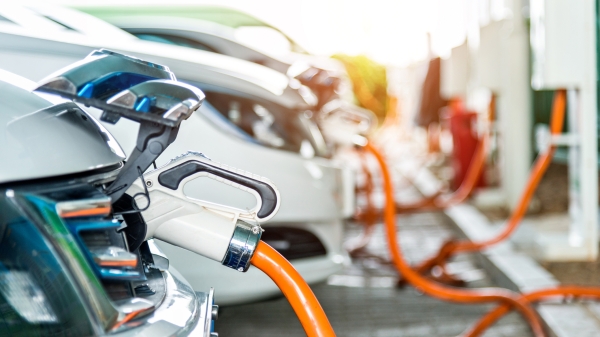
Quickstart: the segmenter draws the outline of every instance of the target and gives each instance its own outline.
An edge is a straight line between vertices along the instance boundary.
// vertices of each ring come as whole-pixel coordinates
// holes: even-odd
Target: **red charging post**
[[[462,183],[465,178],[471,162],[480,141],[477,131],[477,113],[466,110],[461,100],[452,100],[449,105],[442,110],[441,114],[443,120],[449,128],[453,139],[452,166],[454,170],[453,189],[457,189]],[[480,174],[476,187],[483,187],[486,185],[484,175]],[[485,173],[485,167],[480,171]]]

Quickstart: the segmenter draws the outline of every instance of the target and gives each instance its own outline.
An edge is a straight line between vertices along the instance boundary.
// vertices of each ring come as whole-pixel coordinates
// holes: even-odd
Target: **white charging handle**
[[[340,100],[333,100],[324,105],[319,114],[319,123],[326,138],[330,141],[343,146],[350,146],[355,145],[357,136],[364,138],[368,134],[373,130],[376,125],[376,117],[372,112],[347,103]]]
[[[193,203],[228,217],[261,223],[271,219],[277,212],[280,206],[280,195],[278,189],[269,179],[215,162],[196,152],[188,152],[173,159],[164,166],[144,174],[146,186],[149,192],[159,191]],[[186,183],[200,177],[207,177],[247,192],[253,195],[257,201],[256,206],[245,210],[229,206],[192,198],[184,194],[183,190]]]
[[[279,209],[280,197],[277,188],[268,179],[213,162],[199,153],[189,152],[175,158],[164,166],[144,174],[144,181],[137,180],[126,193],[134,196],[138,207],[143,210],[142,215],[147,226],[146,240],[154,237],[189,250],[240,271],[246,271],[263,229],[256,222],[263,222],[273,217]],[[208,177],[248,192],[256,197],[257,203],[252,209],[244,210],[192,198],[185,195],[182,190],[187,182],[202,176]],[[148,189],[149,206],[144,195],[144,189]]]

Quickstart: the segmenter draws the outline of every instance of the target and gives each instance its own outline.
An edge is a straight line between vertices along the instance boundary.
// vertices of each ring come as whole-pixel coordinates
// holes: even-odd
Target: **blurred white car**
[[[107,21],[144,40],[183,46],[212,52],[234,57],[265,66],[297,79],[315,91],[322,105],[331,100],[342,95],[351,100],[351,85],[343,65],[338,61],[330,58],[292,52],[273,52],[267,48],[261,48],[244,41],[240,34],[240,30],[215,23],[196,19],[149,15],[130,15],[132,16],[107,17]],[[248,34],[255,34],[257,39],[261,39],[260,34],[254,31]],[[262,44],[269,44],[270,40],[267,36]]]
[[[203,50],[230,56],[263,65],[297,79],[312,89],[318,97],[320,107],[332,99],[341,97],[348,101],[352,100],[351,84],[343,64],[329,57],[317,56],[300,51],[290,38],[273,28],[266,25],[257,25],[233,27],[220,23],[188,17],[182,13],[177,14],[177,7],[170,8],[170,13],[163,15],[157,13],[166,12],[156,8],[144,6],[137,6],[135,11],[119,12],[118,6],[100,5],[90,9],[93,14],[106,21],[113,24],[142,39]],[[189,10],[199,12],[207,10],[225,10],[237,16],[260,22],[246,13],[229,8],[207,7],[201,5]],[[48,15],[58,14],[56,10],[45,9],[36,9]]]
[[[145,40],[209,51],[237,58],[262,65],[297,79],[312,90],[318,98],[317,111],[332,100],[343,100],[346,109],[351,109],[354,118],[358,117],[371,128],[378,122],[372,112],[353,106],[352,85],[342,63],[329,57],[312,55],[302,50],[292,39],[275,29],[246,13],[229,8],[193,6],[187,14],[178,10],[178,6],[131,6],[93,5],[88,11],[124,30],[115,33],[116,28],[87,14],[67,8],[43,4],[28,7],[34,11],[61,24],[70,29],[90,36],[104,38],[109,35],[121,38],[125,31]],[[212,22],[211,18],[222,18],[224,13],[232,17],[252,22],[250,26]],[[207,18],[201,19],[186,17],[206,13]],[[212,11],[224,11],[214,15],[210,16]],[[362,132],[368,132],[361,124]],[[102,24],[107,27],[99,29]],[[159,16],[155,13],[166,13]]]
[[[182,126],[177,139],[157,161],[156,165],[162,165],[172,158],[189,150],[202,151],[211,159],[267,177],[278,186],[283,201],[277,216],[265,225],[264,239],[289,259],[309,283],[320,282],[338,270],[347,258],[342,248],[342,220],[353,210],[353,190],[344,179],[342,171],[329,160],[318,156],[326,153],[318,130],[310,119],[311,110],[310,97],[290,87],[290,79],[279,73],[258,65],[224,56],[185,48],[129,39],[95,39],[71,33],[60,33],[58,28],[50,34],[14,23],[10,24],[0,26],[0,62],[3,68],[37,81],[49,73],[82,58],[93,49],[103,47],[169,66],[181,81],[197,85],[208,95],[204,106]],[[230,270],[204,258],[174,246],[158,242],[172,262],[196,290],[214,286],[218,295],[216,301],[221,304],[240,303],[278,294],[279,290],[264,274],[252,268],[246,275]],[[248,207],[250,196],[208,180],[198,179],[186,186],[186,195],[243,208]],[[127,152],[134,147],[133,129],[138,125],[125,121],[107,127]],[[244,125],[248,117],[255,120]]]
[[[287,75],[297,88],[299,93],[304,96],[312,96],[309,87],[318,98],[313,110],[316,114],[313,118],[318,124],[330,148],[337,150],[356,143],[356,135],[368,135],[377,126],[377,119],[372,112],[352,104],[351,86],[343,65],[339,61],[326,57],[320,57],[301,52],[291,39],[272,28],[263,26],[241,27],[234,28],[208,21],[174,16],[152,16],[144,15],[146,7],[138,7],[140,14],[132,15],[120,13],[114,16],[108,15],[117,24],[139,37],[146,40],[213,52],[257,63]],[[61,24],[61,29],[73,34],[80,33],[103,40],[130,40],[134,36],[90,15],[68,8],[45,4],[28,5],[33,13]],[[277,39],[287,41],[289,45],[278,53],[269,52],[270,48],[256,48],[244,42],[237,36],[248,29],[252,31],[241,35],[252,35],[255,40],[261,40],[265,46]],[[335,150],[333,156],[344,166],[348,168],[349,162]],[[229,9],[232,15],[254,19],[245,13]],[[352,179],[352,173],[346,172],[347,179]],[[298,86],[296,80],[307,86]],[[354,196],[347,194],[348,201]],[[211,10],[220,10],[224,8],[211,8]],[[264,36],[265,30],[269,33]]]

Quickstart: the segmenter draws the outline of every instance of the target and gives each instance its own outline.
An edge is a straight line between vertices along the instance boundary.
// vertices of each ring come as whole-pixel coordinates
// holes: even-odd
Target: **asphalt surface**
[[[396,288],[397,274],[390,264],[382,226],[379,224],[374,236],[367,248],[368,254],[356,259],[340,273],[330,276],[326,283],[314,285],[313,289],[329,318],[338,336],[384,337],[391,336],[413,337],[430,336],[458,336],[494,305],[462,305],[444,302],[431,298],[410,287]],[[239,336],[305,336],[300,323],[285,298],[280,297],[257,303],[221,308],[220,315],[215,327],[220,337]],[[450,220],[441,212],[398,216],[399,238],[404,252],[412,263],[427,258],[449,237],[455,234]],[[450,271],[467,280],[469,287],[495,286],[470,256],[462,256],[448,265]],[[501,320],[483,336],[489,337],[512,336],[530,336],[528,327],[518,314],[512,313]],[[346,233],[348,240],[357,237],[363,228],[358,224],[348,223]]]

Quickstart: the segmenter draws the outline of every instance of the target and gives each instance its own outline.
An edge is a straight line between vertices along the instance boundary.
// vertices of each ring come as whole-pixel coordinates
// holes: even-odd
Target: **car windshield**
[[[278,149],[300,153],[305,157],[310,157],[320,154],[315,151],[315,143],[310,131],[307,127],[306,122],[307,117],[301,112],[285,108],[274,103],[217,92],[204,90],[208,102],[222,115],[261,144]]]
[[[55,252],[33,224],[25,220],[18,219],[3,225],[0,221],[0,336],[89,336],[94,334],[87,312]],[[0,205],[3,210],[7,209],[6,205]]]
[[[167,34],[149,33],[134,33],[135,36],[143,40],[161,43],[174,45],[207,51],[211,52],[218,53],[216,50],[212,48],[207,45],[197,41],[183,37],[172,35]]]

